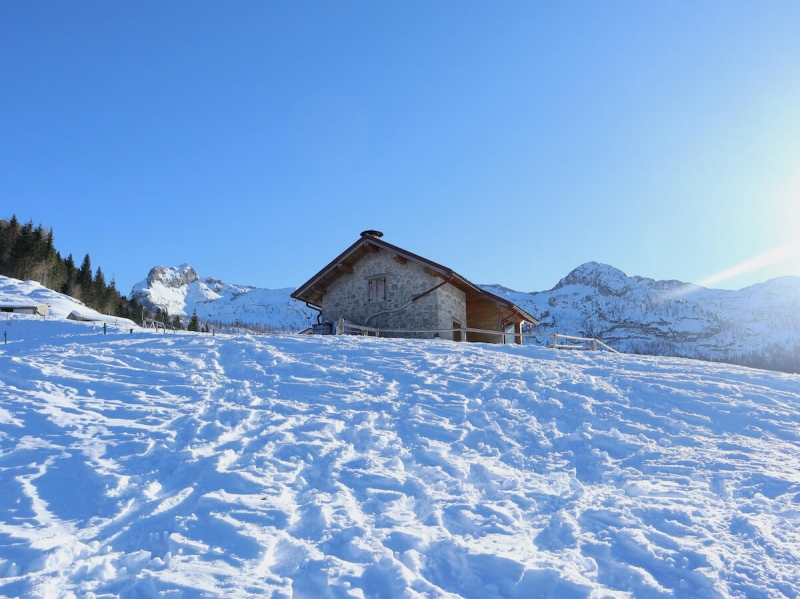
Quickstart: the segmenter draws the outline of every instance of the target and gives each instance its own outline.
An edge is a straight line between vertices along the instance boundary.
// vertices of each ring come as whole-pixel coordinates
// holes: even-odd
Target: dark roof
[[[51,305],[46,303],[29,304],[5,303],[0,303],[0,308],[11,308],[18,309],[37,308],[43,306],[47,306]]]
[[[383,249],[400,257],[418,264],[447,280],[454,286],[468,294],[476,294],[490,300],[519,315],[523,321],[539,324],[536,319],[509,300],[496,295],[472,283],[465,278],[449,268],[370,235],[363,233],[361,238],[354,243],[296,290],[291,297],[317,307],[321,307],[324,289],[344,273],[351,272],[354,265],[375,248]]]

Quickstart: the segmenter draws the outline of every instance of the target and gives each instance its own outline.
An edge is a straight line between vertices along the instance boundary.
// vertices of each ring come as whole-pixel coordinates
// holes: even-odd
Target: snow
[[[497,285],[485,285],[485,289],[510,300],[542,322],[534,332],[598,338],[622,352],[691,357],[751,365],[800,373],[800,277],[784,277],[735,291],[708,289],[674,280],[660,281],[636,276],[630,277],[612,266],[590,262],[577,267],[550,290],[536,293],[523,293]],[[175,267],[155,267],[132,291],[132,296],[153,310],[166,308],[171,315],[190,317],[195,309],[200,320],[231,325],[238,323],[260,330],[300,331],[315,322],[317,313],[290,297],[293,289],[268,289],[228,284],[210,277],[201,278],[188,263]],[[545,344],[551,337],[541,337],[538,342]]]
[[[210,321],[227,326],[240,325],[251,326],[255,325],[274,330],[298,331],[308,327],[315,321],[317,313],[290,297],[295,288],[265,289],[249,286],[228,284],[212,277],[200,277],[188,263],[173,267],[158,266],[151,269],[147,278],[134,286],[130,295],[151,310],[167,310],[170,315],[178,315],[188,319],[195,312],[202,321]]]
[[[674,280],[660,281],[638,276],[630,277],[612,266],[590,262],[577,267],[550,290],[536,293],[522,293],[497,285],[484,286],[487,290],[507,298],[536,317],[541,323],[536,332],[595,337],[623,352],[683,356],[765,366],[769,368],[800,372],[800,277],[782,277],[735,291],[710,289]]]
[[[800,384],[798,376],[681,359],[558,351],[543,348],[353,337],[168,335],[115,329],[106,336],[90,324],[16,316],[3,326],[16,332],[0,350],[0,593],[9,597],[413,597],[515,598],[796,597],[800,588]]]
[[[103,323],[117,327],[121,330],[132,327],[140,328],[130,320],[102,314],[88,307],[78,300],[51,290],[34,281],[24,281],[0,275],[0,304],[17,305],[50,304],[49,313],[47,319],[40,317],[29,319],[27,322],[51,320],[60,321],[66,319],[70,313],[74,313],[85,318],[97,321],[91,328],[102,327]],[[21,318],[16,314],[6,313],[1,316],[9,323],[14,319]],[[70,332],[87,331],[86,327],[62,329]],[[53,327],[46,326],[44,330],[55,331]],[[70,325],[75,323],[63,323]]]

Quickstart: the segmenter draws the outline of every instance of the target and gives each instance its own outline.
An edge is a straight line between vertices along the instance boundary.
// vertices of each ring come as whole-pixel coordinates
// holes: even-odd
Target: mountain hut
[[[355,325],[386,330],[385,336],[429,338],[439,336],[448,340],[495,343],[520,342],[523,323],[539,324],[535,318],[508,300],[491,293],[472,283],[451,269],[386,242],[379,231],[364,231],[359,239],[294,292],[292,297],[319,311],[319,325],[313,328],[316,333],[334,333],[340,319]],[[479,329],[487,332],[466,332],[464,328]]]

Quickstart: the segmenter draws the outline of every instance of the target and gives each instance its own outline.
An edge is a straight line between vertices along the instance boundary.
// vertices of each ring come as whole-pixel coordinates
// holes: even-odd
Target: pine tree
[[[94,303],[94,308],[101,312],[106,312],[106,300],[107,290],[104,273],[98,265],[93,283]]]
[[[10,226],[11,239],[12,243],[16,241],[16,239],[20,232],[20,224],[17,218],[16,214],[14,214],[9,222]]]
[[[87,305],[91,305],[93,302],[94,283],[90,257],[88,253],[87,253],[79,270],[78,275],[78,283],[80,286],[80,299]]]
[[[72,254],[69,254],[67,258],[64,260],[65,274],[65,279],[61,286],[60,292],[71,296],[75,293],[75,286],[77,278],[77,271]]]
[[[118,292],[113,280],[107,284],[100,268],[97,276],[92,271],[90,256],[86,254],[82,266],[78,270],[71,253],[65,260],[55,248],[53,229],[40,224],[35,226],[32,220],[22,225],[15,215],[8,221],[0,219],[0,274],[15,278],[36,280],[46,287],[84,301],[88,305],[106,313],[138,320],[143,316],[142,307],[133,299],[129,300]],[[154,316],[148,312],[147,317]]]
[[[193,313],[187,328],[188,331],[199,332],[200,330],[200,325],[199,320],[196,313],[196,308]]]
[[[11,268],[11,276],[23,280],[28,279],[33,267],[35,248],[33,220],[20,227],[10,254]]]

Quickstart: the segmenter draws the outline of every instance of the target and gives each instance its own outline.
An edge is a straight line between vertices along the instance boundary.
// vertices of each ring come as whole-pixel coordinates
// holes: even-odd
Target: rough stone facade
[[[453,328],[453,322],[466,325],[466,294],[448,283],[417,300],[409,302],[414,296],[429,290],[442,282],[441,278],[426,273],[423,267],[409,260],[402,264],[394,259],[392,254],[382,248],[358,261],[353,268],[353,273],[342,274],[327,288],[322,305],[322,320],[336,323],[341,317],[355,324],[383,328],[394,328],[426,330]],[[385,278],[385,300],[369,302],[369,280],[378,278]],[[449,333],[440,335],[451,340],[453,335]],[[433,334],[408,336],[432,337]]]

